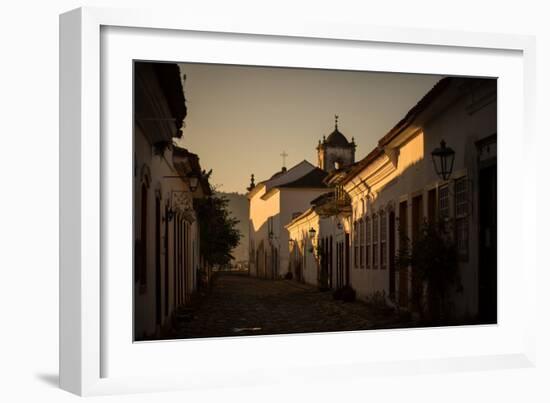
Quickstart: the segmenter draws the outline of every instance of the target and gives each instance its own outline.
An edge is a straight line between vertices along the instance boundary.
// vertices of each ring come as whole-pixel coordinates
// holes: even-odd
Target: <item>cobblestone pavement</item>
[[[285,280],[264,280],[241,274],[220,273],[215,279],[211,290],[206,294],[197,297],[185,318],[178,321],[177,338],[190,338],[253,335],[356,330],[403,327],[408,325],[395,315],[393,310],[367,304],[361,301],[350,303],[334,300],[331,292],[321,292],[317,288]]]

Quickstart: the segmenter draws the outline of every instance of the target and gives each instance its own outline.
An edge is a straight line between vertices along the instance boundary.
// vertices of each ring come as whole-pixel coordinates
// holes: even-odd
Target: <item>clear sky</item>
[[[350,141],[353,136],[357,145],[356,160],[363,158],[376,144],[441,77],[427,75],[258,67],[203,64],[180,64],[182,73],[186,75],[184,87],[188,110],[181,145],[198,154],[203,168],[213,170],[211,181],[220,191],[245,193],[253,172],[258,183],[282,168],[281,152],[285,151],[288,155],[286,164],[288,168],[305,159],[317,165],[316,146],[323,135],[329,135],[334,129],[334,115],[339,114],[339,129]]]

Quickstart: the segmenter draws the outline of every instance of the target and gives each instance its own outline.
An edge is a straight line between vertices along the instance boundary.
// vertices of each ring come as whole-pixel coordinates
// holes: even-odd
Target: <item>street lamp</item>
[[[455,155],[455,151],[451,148],[446,146],[444,139],[440,143],[440,147],[435,148],[431,153],[435,171],[439,177],[443,180],[447,180],[450,176],[452,172],[454,163]]]
[[[309,236],[311,240],[313,240],[315,236],[316,232],[317,231],[313,228],[310,228],[309,232]]]

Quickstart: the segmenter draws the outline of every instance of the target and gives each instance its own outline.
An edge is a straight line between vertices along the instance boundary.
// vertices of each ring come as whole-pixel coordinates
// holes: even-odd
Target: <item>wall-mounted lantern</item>
[[[312,227],[308,232],[309,233],[309,237],[312,241],[314,239],[316,234],[316,230]]]
[[[435,148],[431,153],[435,171],[439,177],[443,180],[448,180],[452,172],[454,163],[455,155],[455,151],[451,148],[446,146],[445,140],[441,140],[440,147]]]
[[[192,176],[190,177],[189,178],[189,185],[191,192],[193,192],[197,189],[199,180],[200,179],[196,176]]]

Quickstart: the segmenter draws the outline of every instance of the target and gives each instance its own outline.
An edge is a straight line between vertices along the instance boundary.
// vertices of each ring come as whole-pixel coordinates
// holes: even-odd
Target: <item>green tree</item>
[[[239,222],[236,218],[232,217],[227,207],[229,202],[227,198],[217,195],[213,191],[213,194],[205,198],[195,199],[195,209],[198,213],[200,230],[200,245],[201,253],[207,263],[211,265],[227,265],[233,258],[231,251],[238,245],[242,235],[236,227]]]

